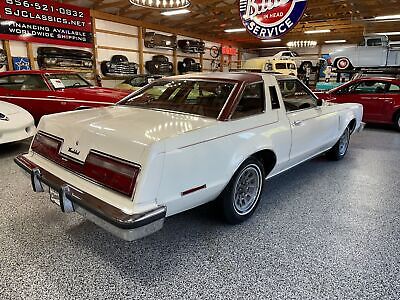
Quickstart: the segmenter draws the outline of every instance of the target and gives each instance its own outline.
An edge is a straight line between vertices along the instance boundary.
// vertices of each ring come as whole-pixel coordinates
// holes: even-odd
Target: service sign
[[[91,25],[90,11],[89,9],[47,0],[0,0],[0,39],[21,40],[21,41],[83,47],[91,47],[93,40]]]
[[[279,37],[284,35],[288,32],[293,29],[296,24],[300,21],[305,11],[307,3],[307,0],[240,0],[239,5],[239,9],[242,22],[249,32],[258,38],[263,39],[270,39]]]

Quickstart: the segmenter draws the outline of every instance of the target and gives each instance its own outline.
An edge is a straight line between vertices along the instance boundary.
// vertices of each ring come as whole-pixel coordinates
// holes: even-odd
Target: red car
[[[97,87],[94,86],[78,74],[70,72],[42,70],[32,71],[12,71],[0,73],[0,100],[15,104],[23,108],[32,114],[36,122],[44,115],[74,110],[83,108],[104,106],[114,104],[129,94],[130,92],[126,91]]]
[[[364,107],[364,116],[363,121],[367,123],[377,123],[394,124],[397,129],[400,130],[400,79],[378,77],[374,78],[360,78],[349,82],[326,93],[317,93],[319,98],[328,101],[338,103],[345,103],[349,102],[362,104]]]

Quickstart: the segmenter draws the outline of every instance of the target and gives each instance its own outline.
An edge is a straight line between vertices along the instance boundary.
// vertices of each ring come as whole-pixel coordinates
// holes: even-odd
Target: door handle
[[[302,126],[303,124],[303,122],[301,121],[294,121],[292,125],[295,126]]]

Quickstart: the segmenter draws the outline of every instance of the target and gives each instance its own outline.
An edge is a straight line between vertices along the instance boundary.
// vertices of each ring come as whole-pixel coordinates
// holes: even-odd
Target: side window
[[[264,83],[258,83],[252,84],[246,87],[235,111],[231,119],[238,119],[262,113],[265,111]]]
[[[367,46],[382,46],[382,40],[380,39],[368,39],[367,42]]]
[[[280,80],[279,83],[283,99],[285,106],[287,112],[313,108],[317,107],[317,100],[315,96],[310,92],[307,89],[300,81],[296,80]]]
[[[374,81],[364,81],[360,83],[353,88],[352,92],[356,94],[375,94],[384,93],[385,91],[386,83]]]
[[[11,76],[6,76],[0,77],[0,87],[11,90],[48,90],[48,88],[43,79],[40,75],[9,75]]]
[[[48,90],[48,88],[43,79],[40,75],[27,75],[26,78],[21,87],[21,90],[34,90],[43,91]]]
[[[269,89],[271,99],[271,103],[272,109],[280,109],[280,104],[276,88],[275,86],[270,86]]]
[[[400,93],[400,86],[395,84],[390,84],[389,91],[389,93]]]

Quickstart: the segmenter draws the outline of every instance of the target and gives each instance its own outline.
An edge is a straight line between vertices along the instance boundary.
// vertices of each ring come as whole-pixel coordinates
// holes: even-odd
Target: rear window
[[[225,103],[228,99],[234,87],[234,84],[222,82],[210,81],[184,80],[163,80],[154,82],[144,89],[132,94],[130,97],[118,103],[120,105],[139,107],[149,109],[157,109],[198,115],[216,119],[219,115]]]

